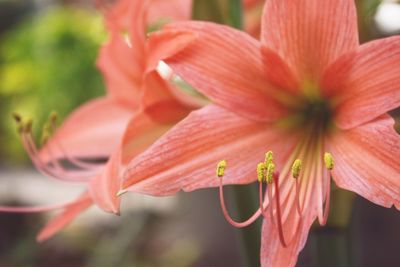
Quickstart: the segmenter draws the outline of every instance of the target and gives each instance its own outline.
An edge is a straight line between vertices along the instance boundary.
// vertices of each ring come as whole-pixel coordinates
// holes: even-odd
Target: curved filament
[[[296,209],[299,216],[302,217],[303,211],[303,210],[300,205],[300,183],[299,181],[300,177],[296,179],[295,180],[295,191],[296,197],[295,195],[296,201]]]
[[[69,201],[69,202],[51,205],[37,206],[0,206],[0,212],[15,213],[36,213],[52,211],[58,209],[64,208],[69,205],[73,204],[74,202]]]
[[[283,230],[282,215],[280,204],[280,200],[279,181],[279,175],[274,174],[274,183],[273,181],[275,191],[275,195],[276,217],[276,223],[278,230],[278,235],[281,243],[284,248],[285,246],[285,248],[293,242],[297,235],[296,234],[301,227],[303,222],[302,216],[300,216],[298,225],[294,235],[293,236],[288,242],[286,238]],[[273,210],[273,205],[271,205],[270,209],[270,213],[271,219],[274,223],[275,224]],[[271,203],[273,202],[272,197],[272,188],[268,188],[268,196],[270,200],[271,198]]]
[[[224,194],[223,189],[222,177],[220,177],[219,191],[220,203],[224,217],[231,225],[237,228],[242,228],[250,225],[255,221],[258,219],[262,212],[260,208],[254,212],[254,213],[250,218],[245,221],[241,222],[236,221],[230,216],[225,204]]]
[[[54,143],[57,148],[58,148],[68,161],[80,168],[84,169],[88,169],[88,170],[101,168],[104,164],[100,163],[94,163],[86,162],[70,156],[67,152],[67,151],[62,144],[58,139],[54,137],[49,140],[50,143]],[[56,126],[54,122],[51,123],[51,128],[53,132],[56,132]]]
[[[21,135],[22,143],[33,163],[38,170],[43,174],[52,178],[55,178],[59,180],[71,182],[71,181],[80,182],[87,182],[89,178],[91,178],[94,174],[93,172],[87,173],[82,173],[80,170],[77,174],[70,171],[64,169],[62,166],[58,165],[53,161],[50,162],[51,166],[48,165],[43,162],[38,154],[38,151],[35,143],[31,135],[31,134],[24,133]]]
[[[318,219],[321,226],[325,226],[327,222],[328,217],[330,208],[330,190],[329,186],[328,189],[326,193],[325,207],[323,209],[323,213],[322,218],[320,214],[318,214]],[[331,179],[331,175],[329,172],[329,177],[328,179],[330,184]]]

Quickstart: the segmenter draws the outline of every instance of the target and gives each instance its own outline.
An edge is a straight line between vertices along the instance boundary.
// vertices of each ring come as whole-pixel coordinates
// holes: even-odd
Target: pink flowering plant
[[[394,36],[360,44],[355,0],[285,0],[243,1],[246,31],[211,22],[190,20],[193,2],[185,0],[120,0],[112,5],[99,1],[110,37],[99,53],[98,65],[104,76],[107,87],[106,96],[91,101],[79,108],[57,129],[55,122],[56,116],[52,115],[44,132],[45,144],[40,148],[35,144],[31,131],[31,122],[16,115],[22,142],[37,169],[46,175],[68,182],[81,182],[87,184],[87,190],[74,202],[48,207],[0,207],[3,211],[32,212],[62,209],[62,213],[51,221],[38,236],[39,240],[47,239],[62,228],[93,203],[106,212],[120,213],[119,206],[124,193],[132,192],[160,197],[174,194],[181,190],[189,192],[197,189],[218,187],[223,217],[236,228],[248,227],[259,218],[263,219],[261,235],[260,266],[295,266],[300,252],[305,245],[311,227],[316,221],[325,226],[329,215],[332,183],[341,188],[352,191],[378,205],[400,209],[400,137],[394,129],[394,120],[387,112],[400,107],[400,36]],[[258,183],[258,207],[247,220],[238,221],[231,217],[225,203],[224,185],[241,185]],[[205,102],[182,92],[175,81],[179,78],[209,99]],[[148,29],[159,23],[162,17],[169,23],[149,34]],[[84,158],[108,158],[105,164],[87,162]],[[60,164],[60,160],[66,160],[79,169],[71,170]],[[168,75],[161,75],[160,62],[168,66]],[[239,20],[229,24],[241,27],[241,16],[233,17]],[[227,1],[232,5],[237,4],[241,1]],[[251,10],[259,6],[258,13]]]

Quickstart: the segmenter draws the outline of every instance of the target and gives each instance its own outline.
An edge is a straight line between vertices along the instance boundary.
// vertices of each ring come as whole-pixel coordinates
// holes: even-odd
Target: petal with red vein
[[[260,49],[260,43],[245,33],[226,26],[204,22],[184,22],[167,25],[166,30],[172,30],[191,31],[197,35],[196,40],[179,53],[165,61],[180,77],[211,99],[218,105],[249,118],[264,121],[273,121],[283,116],[288,110],[274,98],[278,90],[268,83],[266,79]]]
[[[106,13],[106,22],[109,27],[112,31],[117,30],[121,32],[128,32],[133,47],[135,47],[135,50],[143,52],[144,50],[145,39],[147,20],[147,15],[149,4],[149,0],[120,0],[109,10]]]
[[[268,78],[269,81],[278,87],[286,90],[294,94],[298,94],[300,89],[299,82],[288,65],[286,63],[281,57],[269,48],[265,46],[261,46],[261,51],[265,69],[265,74]]]
[[[219,181],[215,176],[216,164],[223,159],[227,160],[228,164],[225,181],[227,183],[235,183],[239,184],[248,183],[256,180],[255,168],[258,162],[263,161],[265,152],[269,150],[279,151],[276,158],[277,165],[280,166],[282,157],[286,157],[293,148],[297,139],[296,134],[289,134],[276,128],[272,125],[263,123],[257,123],[240,117],[217,106],[210,105],[192,113],[162,137],[147,150],[129,163],[127,170],[124,175],[123,189],[154,195],[170,195],[181,189],[188,191],[207,187],[218,186]]]
[[[312,162],[315,164],[307,164],[303,173],[299,178],[300,185],[299,200],[296,199],[295,182],[290,174],[285,177],[280,177],[280,181],[279,185],[280,191],[280,206],[282,214],[282,228],[287,245],[286,249],[281,243],[277,226],[277,219],[276,212],[274,212],[273,222],[268,212],[267,218],[263,221],[260,262],[261,260],[261,266],[295,266],[297,261],[298,255],[303,248],[306,242],[310,228],[317,216],[321,195],[318,194],[323,190],[330,190],[330,188],[319,188],[327,178],[327,172],[323,172],[322,167],[323,156],[317,157],[318,153],[308,153],[303,159],[305,163]],[[296,201],[299,201],[302,212],[302,218],[298,214]],[[275,211],[276,203],[275,194],[273,194],[273,206]],[[268,209],[272,208],[269,203]]]
[[[150,146],[160,137],[188,114],[189,110],[184,108],[175,102],[160,102],[149,107],[148,112],[139,112],[134,116],[128,125],[124,135],[122,145],[123,153],[122,160],[123,164],[127,163]]]
[[[120,205],[120,199],[117,195],[120,189],[121,181],[121,150],[116,150],[111,156],[107,163],[104,171],[97,176],[92,179],[89,186],[89,191],[92,197],[95,204],[102,209],[107,212],[111,212],[117,214],[119,213]]]
[[[340,127],[348,129],[369,121],[387,112],[400,106],[400,37],[396,36],[388,38],[377,40],[363,45],[355,52],[341,58],[330,67],[324,77],[322,85],[328,95],[337,95],[339,102],[336,113],[336,121]]]
[[[355,192],[373,202],[384,207],[391,207],[394,203],[399,209],[400,205],[400,137],[393,128],[395,122],[388,115],[384,115],[370,122],[350,130],[344,131],[329,139],[328,143],[335,161],[335,167],[333,171],[333,178],[338,186]]]
[[[318,82],[319,78],[325,68],[336,59],[344,53],[357,48],[358,44],[357,16],[354,1],[350,0],[267,0],[265,6],[262,21],[262,43],[277,52],[289,65],[296,73],[301,81],[306,82]]]
[[[139,96],[142,76],[144,69],[144,63],[143,52],[138,53],[134,48],[130,47],[123,37],[112,31],[110,42],[101,48],[99,57],[97,63],[97,65],[104,75],[108,93],[123,103],[129,104],[130,106],[135,107],[139,105]]]
[[[260,261],[262,267],[281,266],[294,267],[297,262],[298,255],[303,248],[307,239],[309,230],[316,217],[315,211],[312,217],[308,215],[309,209],[305,209],[303,212],[307,214],[307,218],[303,220],[303,224],[301,228],[298,228],[298,220],[287,220],[284,224],[284,229],[291,229],[284,232],[295,232],[294,240],[286,248],[281,245],[276,227],[276,223],[272,223],[269,218],[264,220],[263,223],[261,237],[261,248]],[[291,213],[296,215],[296,210],[295,206],[292,206]]]
[[[150,146],[152,144],[163,134],[172,127],[172,125],[166,124],[161,124],[155,121],[148,115],[146,113],[140,112],[135,115],[130,122],[128,126],[124,135],[122,147],[123,151],[122,161],[124,164],[127,163]]]
[[[92,200],[89,195],[86,193],[75,202],[66,206],[62,213],[51,220],[40,232],[37,236],[37,241],[40,242],[44,241],[48,239],[68,225],[71,222],[81,213],[88,208],[93,204]]]
[[[167,30],[163,31],[155,32],[151,34],[146,44],[147,58],[147,66],[146,64],[147,71],[153,71],[157,66],[159,61],[172,56],[176,54],[182,50],[196,39],[196,34],[189,32],[173,30]]]
[[[69,156],[87,158],[93,158],[106,157],[110,156],[111,152],[117,148],[126,126],[133,114],[133,110],[127,107],[123,106],[113,98],[106,97],[93,100],[85,104],[71,114],[56,132],[54,136],[64,149]],[[50,150],[45,147],[41,151],[41,156],[44,161],[48,161],[51,157],[62,158],[65,156],[62,150],[52,148],[50,154]],[[49,145],[54,142],[48,142]]]
[[[158,121],[162,123],[168,123],[179,120],[186,116],[189,112],[190,108],[178,101],[178,100],[173,93],[172,85],[169,81],[165,80],[155,71],[154,71],[145,75],[143,90],[142,103],[147,114],[153,117],[153,119]]]

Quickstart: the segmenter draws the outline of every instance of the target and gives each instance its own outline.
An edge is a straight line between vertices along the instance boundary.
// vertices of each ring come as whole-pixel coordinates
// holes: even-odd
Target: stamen
[[[224,217],[231,225],[237,228],[242,228],[248,226],[258,219],[261,214],[261,210],[260,208],[254,212],[254,213],[250,218],[243,222],[238,222],[233,219],[232,218],[229,214],[226,207],[225,202],[223,188],[223,182],[222,182],[226,166],[226,161],[224,160],[218,163],[216,171],[216,175],[219,179],[220,180],[219,187],[219,191],[220,203]]]
[[[265,168],[266,170],[264,163],[262,162],[257,165],[257,177],[259,182],[262,183],[264,181],[265,177]]]
[[[79,171],[78,173],[74,173],[70,170],[66,170],[52,157],[52,161],[50,162],[50,166],[44,163],[40,157],[38,150],[31,134],[32,133],[24,133],[21,137],[25,148],[32,161],[37,169],[45,175],[51,178],[55,178],[59,180],[71,182],[85,182],[95,174],[93,172],[89,173],[83,173],[83,171]]]
[[[225,160],[223,160],[218,163],[216,173],[217,177],[221,177],[220,178],[224,176],[224,174],[226,167],[227,164]]]
[[[333,157],[331,154],[331,153],[326,152],[324,155],[324,159],[326,168],[330,171],[333,170],[334,166],[334,162]]]
[[[265,153],[265,160],[264,165],[265,163],[265,168],[268,168],[269,164],[271,164],[273,161],[273,152],[271,151],[267,151],[269,152]]]
[[[60,150],[65,159],[77,167],[84,169],[93,170],[97,170],[105,165],[101,163],[91,163],[83,161],[71,156],[67,152],[67,151],[63,146],[58,138],[51,138],[50,141],[54,143],[56,147]],[[48,132],[51,133],[51,132],[55,133],[57,129],[56,122],[58,117],[57,113],[53,111],[50,115],[49,117]],[[50,143],[49,146],[50,148]]]
[[[37,213],[51,211],[58,209],[64,208],[69,205],[75,203],[70,201],[68,202],[53,205],[39,206],[0,206],[0,212],[15,213]]]
[[[324,156],[325,166],[328,172],[328,189],[326,193],[325,207],[323,209],[322,207],[323,213],[321,217],[320,213],[318,217],[320,225],[324,226],[327,222],[328,217],[330,208],[330,187],[329,185],[331,182],[332,177],[331,172],[332,171],[334,167],[334,163],[333,156],[329,153],[325,153]],[[324,198],[324,196],[322,196],[322,201]]]
[[[28,120],[24,121],[20,115],[14,115],[14,119],[16,120],[20,136],[24,147],[31,159],[36,168],[43,174],[49,177],[69,182],[74,181],[80,182],[85,181],[86,183],[88,179],[94,175],[93,171],[88,177],[88,173],[81,173],[83,172],[75,173],[70,172],[72,171],[64,170],[63,168],[53,161],[51,166],[43,163],[39,155],[38,150],[33,137],[32,132],[32,120]]]
[[[269,184],[271,184],[273,181],[273,176],[275,169],[275,165],[274,163],[270,163],[267,168],[266,179],[265,181]]]
[[[26,133],[31,133],[32,131],[33,121],[32,119],[28,119],[24,124],[23,122],[23,132]]]
[[[302,210],[300,207],[300,187],[299,178],[302,166],[302,162],[300,159],[296,159],[292,166],[292,176],[295,180],[295,191],[296,197],[295,195],[296,201],[296,209],[300,217],[302,216]]]
[[[293,242],[296,237],[296,234],[293,235],[291,239],[287,242],[287,241],[284,234],[283,227],[282,216],[280,203],[280,199],[279,178],[279,173],[274,173],[273,177],[273,181],[275,192],[275,201],[277,220],[278,233],[280,241],[283,247],[285,247],[285,248]],[[301,226],[303,222],[302,218],[300,218],[295,233],[297,233],[297,231]],[[272,204],[270,208],[270,212],[271,220],[275,219],[274,218],[272,208]],[[271,200],[271,204],[273,202],[272,199],[272,189],[269,190],[269,195],[268,195]]]
[[[293,178],[297,179],[299,176],[301,169],[302,165],[302,161],[300,159],[296,159],[292,166],[292,174]]]
[[[279,236],[281,244],[284,246],[282,247],[287,247],[287,244],[284,235],[283,231],[283,227],[281,215],[280,202],[279,183],[279,175],[274,174],[273,177],[275,181],[274,181],[276,208],[277,221],[278,231]]]
[[[47,144],[47,143],[51,136],[50,126],[47,122],[43,127],[42,131],[41,142],[42,146],[46,144]]]
[[[13,112],[12,115],[13,119],[15,120],[17,124],[21,123],[22,119],[22,117],[19,113]]]

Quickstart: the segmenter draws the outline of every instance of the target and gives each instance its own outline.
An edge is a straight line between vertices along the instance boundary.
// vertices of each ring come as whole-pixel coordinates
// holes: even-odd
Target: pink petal
[[[300,89],[299,82],[288,65],[286,63],[281,57],[269,48],[265,46],[261,46],[261,50],[265,67],[265,74],[269,81],[276,86],[294,94],[298,94]]]
[[[68,117],[57,131],[54,136],[64,149],[70,156],[83,158],[88,157],[108,157],[118,146],[126,126],[133,113],[131,108],[122,105],[114,99],[109,97],[104,97],[93,100],[85,104],[75,111]],[[49,149],[45,146],[41,151],[41,156],[44,161],[48,161],[51,157],[62,158],[66,156],[58,149]],[[52,142],[48,142],[50,145]]]
[[[161,123],[153,119],[151,116],[144,112],[138,112],[132,119],[128,125],[126,131],[124,135],[122,146],[123,150],[123,154],[122,159],[123,164],[127,163],[141,153],[157,140],[161,136],[167,131],[175,124],[179,121],[179,120],[168,123]]]
[[[394,120],[387,115],[383,115],[375,120],[353,129],[341,132],[329,139],[328,143],[335,160],[335,167],[333,171],[333,177],[338,186],[354,192],[379,205],[386,207],[390,207],[394,204],[398,209],[400,205],[400,136],[394,131]]]
[[[130,162],[124,176],[123,188],[138,192],[155,195],[165,195],[172,194],[181,189],[191,191],[200,188],[217,186],[219,182],[215,175],[215,169],[218,162],[223,159],[227,160],[228,164],[226,183],[248,183],[257,179],[255,171],[257,163],[264,160],[264,153],[269,150],[279,151],[276,159],[278,166],[281,162],[281,158],[287,156],[288,151],[293,150],[296,134],[289,135],[269,124],[253,122],[238,116],[217,106],[212,105],[194,112],[178,124],[143,153]]]
[[[262,267],[279,266],[292,267],[296,266],[298,255],[303,248],[307,239],[310,228],[317,215],[312,216],[306,216],[310,218],[308,218],[303,221],[303,227],[299,229],[297,234],[295,238],[290,245],[289,244],[286,248],[282,246],[279,240],[278,233],[276,229],[276,224],[274,224],[268,219],[264,219],[263,223],[261,241],[261,248],[260,261]],[[297,229],[298,221],[294,219],[294,222],[288,222],[283,226],[287,229],[288,228],[292,229],[291,231],[287,230],[287,232],[296,231],[293,229]],[[290,212],[296,213],[295,207]]]
[[[168,81],[164,80],[155,70],[145,76],[144,81],[142,103],[144,107],[146,113],[149,115],[155,120],[161,123],[167,123],[176,122],[184,118],[193,108],[188,107],[179,101],[178,100],[173,93],[172,84]]]
[[[123,154],[123,161],[124,163],[130,160],[143,151],[169,129],[189,114],[192,108],[188,107],[177,100],[171,92],[171,86],[169,82],[164,80],[157,72],[154,71],[146,75],[144,82],[144,92],[142,101],[144,109],[136,113],[129,123],[125,132],[122,145],[124,153]]]
[[[358,44],[358,36],[356,10],[354,1],[350,0],[278,0],[266,1],[262,23],[262,43],[277,52],[290,66],[304,83],[317,82],[324,69],[332,62],[344,53],[357,48]]]
[[[117,195],[120,189],[121,181],[121,150],[116,150],[111,156],[107,163],[105,170],[93,179],[91,180],[89,188],[90,195],[91,195],[95,204],[102,209],[107,212],[111,212],[117,214],[119,213],[120,203],[120,199]]]
[[[155,32],[151,34],[146,45],[147,45],[147,71],[151,71],[155,69],[160,61],[173,56],[182,50],[196,39],[196,35],[194,33],[182,31],[172,30],[163,30],[165,31]]]
[[[174,21],[181,20],[188,20],[191,18],[192,8],[192,4],[193,0],[152,0],[150,5],[148,19],[149,23],[155,23],[161,19],[166,20],[170,20]]]
[[[400,37],[396,36],[390,38],[382,39],[371,42],[361,46],[358,50],[341,58],[330,67],[324,76],[322,88],[325,88],[325,94],[329,96],[337,96],[339,104],[336,113],[336,122],[342,128],[348,129],[369,121],[384,113],[400,106]]]
[[[323,166],[323,155],[318,156],[318,153],[313,153],[316,151],[312,151],[302,159],[305,164],[303,167],[302,175],[298,178],[300,183],[299,201],[301,209],[301,218],[297,210],[297,202],[295,185],[296,181],[292,178],[290,173],[284,177],[280,176],[280,204],[282,215],[282,223],[285,240],[288,245],[286,249],[281,243],[278,232],[276,214],[273,222],[269,215],[263,222],[261,248],[261,266],[295,266],[297,261],[298,255],[303,248],[306,242],[310,228],[318,214],[318,210],[323,197],[321,191],[327,192],[330,188],[328,181],[328,172],[320,167]],[[276,200],[274,197],[273,202],[274,207],[276,207]],[[287,164],[292,164],[288,160]]]
[[[170,25],[165,29],[170,30],[193,31],[197,36],[196,40],[182,52],[166,61],[179,76],[215,102],[216,104],[249,118],[264,121],[271,121],[281,117],[286,113],[286,109],[277,100],[273,98],[279,90],[271,86],[266,80],[262,58],[260,51],[260,43],[245,33],[225,26],[203,22],[184,22]]]
[[[141,81],[144,70],[144,63],[143,52],[137,51],[133,47],[129,47],[127,42],[118,34],[112,31],[110,42],[102,47],[100,53],[97,63],[97,65],[104,75],[108,93],[117,99],[122,103],[125,103],[133,107],[137,107],[139,104]]]
[[[119,0],[111,9],[106,12],[106,22],[109,27],[112,31],[117,30],[121,32],[128,32],[131,42],[137,51],[144,51],[144,46],[146,37],[147,15],[149,4],[149,0]]]
[[[65,207],[64,211],[59,215],[52,219],[40,232],[37,237],[37,242],[42,242],[48,239],[65,227],[72,221],[81,213],[92,205],[92,200],[86,192],[83,196],[78,199],[73,203]]]

